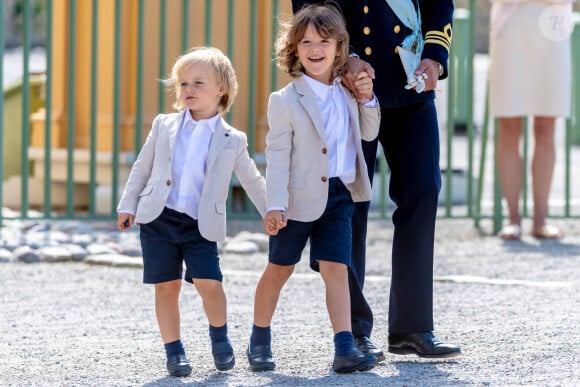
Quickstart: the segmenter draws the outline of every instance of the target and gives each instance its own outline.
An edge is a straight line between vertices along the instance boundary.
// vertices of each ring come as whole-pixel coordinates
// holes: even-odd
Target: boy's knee
[[[277,265],[269,263],[264,274],[269,279],[273,280],[277,282],[286,280],[290,277],[294,270],[295,265],[285,266]]]

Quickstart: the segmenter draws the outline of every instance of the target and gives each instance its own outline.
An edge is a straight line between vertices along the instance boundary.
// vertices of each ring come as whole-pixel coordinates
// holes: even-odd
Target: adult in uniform
[[[396,206],[392,218],[394,226],[392,253],[392,271],[389,304],[388,351],[397,354],[415,354],[422,357],[448,357],[460,354],[460,347],[442,342],[433,335],[433,257],[435,224],[441,180],[439,161],[439,141],[437,117],[434,101],[437,80],[447,77],[448,54],[452,36],[453,0],[368,0],[358,1],[336,1],[346,19],[353,56],[348,62],[349,70],[344,82],[349,83],[349,76],[365,70],[374,76],[374,90],[381,107],[381,120],[378,140],[362,143],[372,182],[378,141],[382,146],[391,172],[389,194]],[[370,339],[373,323],[372,311],[362,292],[364,283],[366,231],[369,203],[357,203],[352,222],[352,265],[349,277],[351,298],[352,329],[356,344],[363,353],[373,353],[380,362],[385,358],[382,350],[374,345]],[[426,74],[423,91],[405,88],[408,80],[398,53],[398,47],[402,45],[405,38],[415,31],[399,17],[406,2],[412,2],[415,12],[419,6],[421,27],[419,34],[423,39],[421,61],[415,73],[419,75]],[[320,2],[292,0],[294,12],[307,3]]]

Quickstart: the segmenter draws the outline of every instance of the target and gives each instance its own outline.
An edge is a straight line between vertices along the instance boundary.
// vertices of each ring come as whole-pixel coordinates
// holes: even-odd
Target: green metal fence
[[[51,156],[54,151],[51,146],[52,131],[51,122],[53,79],[53,25],[61,21],[54,20],[53,10],[57,0],[44,0],[46,19],[45,51],[46,59],[46,71],[42,78],[45,110],[44,149],[46,161],[43,166],[44,186],[42,205],[38,207],[29,205],[30,160],[28,151],[30,140],[31,91],[35,86],[29,68],[31,46],[32,0],[22,0],[22,37],[23,77],[19,88],[21,101],[18,109],[5,110],[7,93],[0,94],[0,148],[5,155],[6,138],[15,134],[20,138],[20,204],[10,214],[0,213],[0,220],[12,217],[27,219],[33,216],[49,219],[109,219],[115,216],[115,208],[122,185],[119,174],[120,161],[128,156],[120,152],[120,106],[122,78],[121,63],[124,53],[122,49],[120,36],[124,19],[123,0],[114,0],[115,16],[112,21],[115,37],[112,49],[114,59],[113,72],[113,125],[110,203],[110,210],[103,214],[97,211],[98,192],[97,169],[97,126],[96,105],[102,82],[98,77],[99,39],[103,31],[99,31],[99,0],[92,0],[91,56],[90,60],[91,76],[89,84],[91,102],[88,195],[88,207],[79,210],[75,204],[75,173],[78,166],[74,163],[75,132],[72,126],[75,121],[75,73],[77,69],[75,28],[78,0],[68,0],[69,47],[66,62],[69,69],[67,88],[67,173],[64,208],[54,208],[53,201]],[[444,187],[440,217],[472,217],[478,226],[481,219],[493,219],[495,231],[501,219],[502,203],[497,184],[493,188],[493,207],[483,206],[486,177],[491,173],[485,166],[494,151],[488,147],[489,132],[487,115],[485,115],[481,133],[477,133],[474,122],[474,110],[475,0],[470,0],[468,9],[456,9],[454,39],[450,56],[450,77],[446,84],[447,92],[447,125],[442,131],[442,148],[446,157],[442,161]],[[263,2],[249,0],[249,20],[240,21],[236,12],[241,3],[234,0],[227,0],[227,34],[226,54],[233,59],[236,43],[243,39],[249,41],[248,89],[246,96],[249,108],[247,127],[251,154],[260,159],[261,154],[255,154],[257,81],[262,75],[257,73],[256,54],[259,40],[257,14]],[[136,37],[136,90],[133,157],[140,149],[143,137],[142,126],[144,115],[154,113],[144,111],[144,62],[145,0],[134,0],[137,12],[137,23],[134,30]],[[574,117],[567,122],[565,211],[560,216],[569,217],[580,216],[571,203],[580,193],[571,188],[573,167],[570,153],[580,141],[580,79],[575,80]],[[203,18],[205,45],[212,45],[213,37],[214,3],[210,0],[181,0],[180,4],[182,16],[180,46],[182,53],[188,49],[191,23],[185,17],[197,9]],[[372,211],[374,217],[388,218],[392,209],[387,198],[388,169],[382,157],[379,164],[379,178],[375,178],[375,191],[378,197]],[[165,52],[168,25],[167,14],[168,0],[158,0],[159,52]],[[272,9],[270,42],[274,41],[277,31],[280,0],[270,0],[269,5]],[[574,34],[574,74],[580,74],[580,28]],[[242,211],[234,211],[231,194],[229,217],[255,217],[256,213],[247,202]],[[465,125],[465,147],[460,151],[455,148],[458,137],[455,132],[458,123]],[[464,201],[457,203],[452,195],[458,184],[458,178],[465,179]],[[166,55],[158,55],[158,78],[166,77],[168,66]],[[248,36],[236,36],[233,27],[236,23],[250,23]],[[160,84],[157,96],[157,112],[163,111],[166,104],[164,88]],[[0,181],[5,181],[10,160],[0,157]],[[7,123],[7,116],[19,114],[21,124],[18,128]],[[455,167],[457,159],[467,160],[466,169],[460,171]],[[279,87],[277,76],[271,76],[269,86],[272,91]],[[4,31],[0,28],[0,54],[4,57]],[[0,17],[5,18],[6,0],[0,0]],[[6,191],[0,186],[0,203],[4,203]],[[277,69],[272,61],[271,73],[276,74]],[[4,74],[5,69],[0,61],[0,74]],[[231,121],[231,112],[226,118]]]

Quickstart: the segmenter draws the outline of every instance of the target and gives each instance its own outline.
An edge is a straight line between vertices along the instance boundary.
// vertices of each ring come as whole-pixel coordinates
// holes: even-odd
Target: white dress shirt
[[[328,151],[329,169],[329,177],[339,177],[345,185],[354,182],[356,175],[356,148],[352,131],[345,92],[340,86],[341,79],[337,77],[331,86],[318,81],[304,74],[304,76],[314,94],[324,123]]]
[[[213,117],[194,122],[188,109],[184,114],[181,126],[177,134],[174,150],[172,166],[172,184],[166,206],[175,210],[186,214],[195,219],[198,219],[198,208],[206,173],[207,160],[210,142],[220,116],[217,114]]]

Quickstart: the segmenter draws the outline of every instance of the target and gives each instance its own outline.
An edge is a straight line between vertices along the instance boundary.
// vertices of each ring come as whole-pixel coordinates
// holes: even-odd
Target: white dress
[[[489,98],[491,115],[495,117],[544,116],[569,117],[571,109],[571,86],[572,82],[571,51],[572,5],[571,1],[525,1],[517,0],[499,1],[495,0],[492,5],[490,21],[490,83]]]

